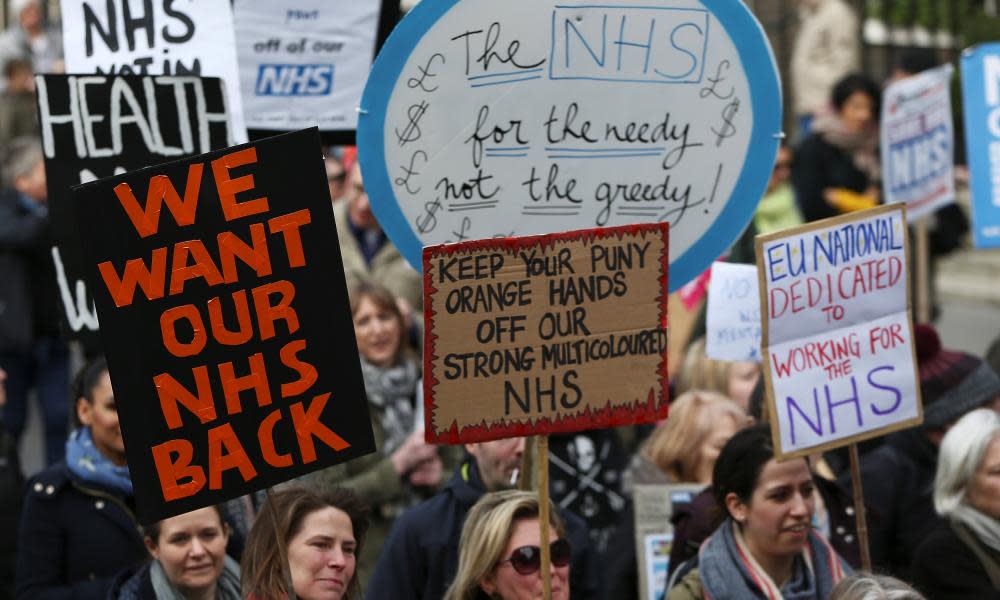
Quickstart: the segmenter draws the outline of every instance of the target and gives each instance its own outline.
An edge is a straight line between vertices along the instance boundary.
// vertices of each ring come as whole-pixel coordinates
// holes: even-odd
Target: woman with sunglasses
[[[727,518],[700,548],[695,568],[667,593],[667,600],[691,600],[733,598],[747,599],[826,600],[834,587],[850,569],[822,536],[813,531],[814,484],[808,464],[803,457],[779,462],[775,460],[770,428],[765,423],[737,432],[722,450],[714,466],[712,488],[718,506]]]
[[[539,503],[537,493],[510,490],[486,494],[474,505],[468,514],[460,537],[459,564],[455,580],[445,595],[445,600],[518,600],[542,597]],[[551,564],[551,591],[553,600],[567,600],[569,596],[569,567],[571,548],[565,537],[564,527],[555,510],[551,508],[549,536]]]

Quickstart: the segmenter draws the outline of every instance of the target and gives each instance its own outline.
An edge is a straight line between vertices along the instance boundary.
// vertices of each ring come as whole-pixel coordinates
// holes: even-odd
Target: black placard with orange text
[[[375,451],[343,272],[317,129],[309,129],[97,181],[74,188],[75,204],[95,208],[78,214],[98,313],[141,521],[146,523],[230,499]]]

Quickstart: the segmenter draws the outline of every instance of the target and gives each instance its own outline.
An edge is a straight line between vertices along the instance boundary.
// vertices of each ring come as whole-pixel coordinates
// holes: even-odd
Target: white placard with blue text
[[[376,37],[382,0],[353,0],[349,2],[331,2],[327,0],[298,0],[294,3],[263,2],[259,0],[235,0],[234,7],[238,52],[246,122],[248,127],[271,130],[288,130],[317,126],[323,131],[355,130],[357,123],[357,110],[375,53]]]
[[[832,218],[756,238],[761,302],[765,326],[762,349],[768,401],[776,448],[781,456],[806,454],[860,441],[921,422],[922,416],[917,375],[908,288],[906,220],[902,203]]]
[[[907,218],[912,221],[931,214],[940,207],[953,202],[955,197],[953,156],[954,138],[950,96],[951,64],[946,64],[893,83],[884,92],[880,125],[881,159],[883,170],[883,204],[903,202],[907,205]]]
[[[650,222],[670,223],[670,287],[675,290],[708,268],[742,232],[766,186],[781,132],[781,96],[774,59],[762,28],[742,2],[715,0],[649,1],[625,4],[529,0],[443,0],[419,3],[397,27],[377,57],[363,96],[358,128],[359,154],[368,194],[379,222],[412,265],[419,268],[423,245]]]
[[[963,53],[961,61],[962,78],[962,90],[968,166],[970,170],[970,182],[972,195],[973,237],[975,246],[981,248],[1000,247],[1000,43],[990,43],[970,48]]]
[[[712,265],[707,305],[706,326],[706,355],[712,359],[730,361],[760,361],[761,326],[757,267],[753,265],[719,262]]]
[[[220,77],[224,82],[235,144],[247,141],[240,90],[232,12],[229,0],[172,0],[144,3],[127,0],[61,0],[60,4],[66,68],[67,73],[82,73],[170,75],[176,74]]]

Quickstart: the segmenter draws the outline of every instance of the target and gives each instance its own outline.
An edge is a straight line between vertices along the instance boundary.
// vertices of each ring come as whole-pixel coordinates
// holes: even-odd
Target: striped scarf
[[[734,521],[728,518],[703,545],[699,553],[698,568],[706,599],[724,600],[728,598],[774,600],[824,600],[828,598],[834,586],[843,578],[848,567],[823,537],[814,531],[810,531],[806,546],[800,555],[795,558],[792,577],[780,588],[760,566],[749,551]]]

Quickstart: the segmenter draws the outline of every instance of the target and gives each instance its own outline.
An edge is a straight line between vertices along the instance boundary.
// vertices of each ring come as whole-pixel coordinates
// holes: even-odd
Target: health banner
[[[883,95],[880,125],[881,159],[883,170],[883,204],[903,202],[907,205],[906,217],[912,221],[931,214],[940,207],[953,202],[955,197],[953,156],[954,140],[950,93],[952,65],[946,64],[898,81],[888,86]]]
[[[426,438],[429,442],[455,444],[534,434],[568,432],[665,419],[668,401],[667,342],[668,225],[648,224],[516,238],[474,241],[425,248],[424,253],[425,317],[424,385]]]
[[[706,356],[717,360],[732,361],[761,361],[760,344],[762,332],[760,312],[757,267],[753,265],[719,262],[712,264],[708,296],[706,319]]]
[[[419,3],[398,25],[378,55],[362,99],[358,130],[359,158],[374,212],[390,238],[412,265],[419,269],[422,247],[452,242],[654,222],[670,224],[671,292],[705,271],[743,232],[765,190],[781,137],[781,96],[775,63],[763,29],[743,2],[669,2],[569,4],[555,0],[444,0]]]
[[[66,71],[73,74],[132,75],[187,75],[219,77],[224,81],[228,105],[226,111],[231,115],[236,142],[248,141],[244,122],[232,11],[229,0],[204,0],[180,2],[171,0],[137,2],[133,0],[60,0]]]
[[[35,79],[53,237],[52,253],[62,308],[62,332],[67,339],[80,340],[90,352],[100,352],[99,322],[87,280],[88,273],[81,249],[84,231],[79,228],[72,204],[72,186],[176,159],[234,145],[235,139],[221,80],[190,75],[158,76],[115,75],[37,75]]]
[[[922,417],[909,296],[908,245],[905,208],[900,204],[851,213],[756,238],[763,330],[762,347],[767,398],[776,451],[782,457],[798,456],[842,446],[922,423]]]
[[[388,0],[356,0],[332,3],[327,0],[298,0],[293,3],[262,2],[253,0],[236,0],[233,6],[246,123],[250,129],[289,130],[316,125],[323,131],[355,131],[357,124],[357,109],[375,54],[381,16],[396,15]]]
[[[963,108],[972,201],[973,242],[977,248],[991,248],[1000,247],[1000,43],[991,43],[973,47],[963,51],[961,62]]]
[[[78,213],[80,227],[90,233],[82,243],[95,286],[94,293],[140,519],[144,524],[237,497],[375,451],[318,132],[313,128],[104,179],[74,188],[74,203],[93,208]]]

